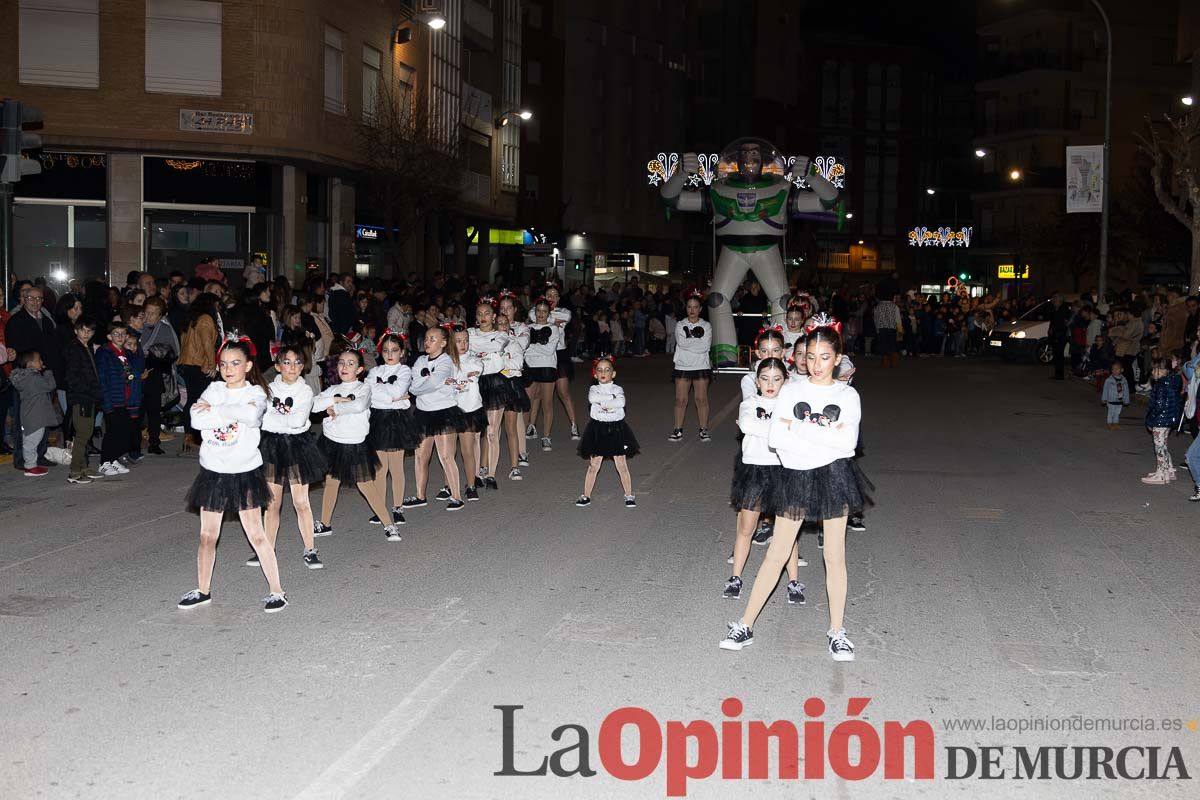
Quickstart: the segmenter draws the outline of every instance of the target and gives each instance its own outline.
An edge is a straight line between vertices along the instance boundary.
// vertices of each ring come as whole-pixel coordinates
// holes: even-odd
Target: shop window
[[[98,0],[19,0],[18,34],[19,38],[19,83],[26,84],[61,86],[80,88],[99,88]]]
[[[221,69],[222,49],[221,34],[222,26],[221,3],[204,0],[146,0],[145,61],[145,88],[147,92],[212,96],[220,96],[222,92],[222,74]]]
[[[344,33],[326,25],[324,37],[324,107],[326,111],[344,115],[346,111],[343,70]]]

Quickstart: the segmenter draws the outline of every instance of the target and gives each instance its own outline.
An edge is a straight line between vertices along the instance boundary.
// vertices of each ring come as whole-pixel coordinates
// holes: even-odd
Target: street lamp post
[[[1014,276],[1016,284],[1016,297],[1019,309],[1020,297],[1020,290],[1023,268],[1024,209],[1026,202],[1026,180],[1028,175],[1038,176],[1039,173],[1014,167],[1009,173],[1010,180],[1019,183],[1019,189],[1017,223],[1018,227],[1017,236],[1017,249],[1014,267]]]
[[[1091,0],[1105,24],[1107,41],[1106,54],[1106,83],[1102,183],[1103,188],[1100,251],[1098,277],[1098,297],[1094,299],[1098,306],[1102,303],[1106,292],[1109,216],[1110,212],[1110,187],[1109,182],[1110,168],[1112,77],[1113,40],[1111,24],[1107,15],[1099,0]]]

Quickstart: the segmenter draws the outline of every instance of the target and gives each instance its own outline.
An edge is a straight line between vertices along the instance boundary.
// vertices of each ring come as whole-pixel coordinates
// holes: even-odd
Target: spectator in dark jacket
[[[132,436],[132,420],[140,415],[144,362],[139,351],[126,349],[130,336],[124,323],[115,323],[110,326],[107,337],[108,343],[96,352],[96,365],[102,389],[102,409],[104,413],[104,435],[101,448],[101,475],[114,476],[129,471],[119,460],[129,453]]]
[[[334,334],[348,335],[357,318],[357,310],[354,300],[354,278],[350,275],[340,276],[337,282],[328,290],[326,300],[330,325]]]
[[[1178,425],[1183,405],[1182,390],[1182,380],[1177,370],[1171,368],[1166,359],[1158,358],[1152,363],[1151,372],[1152,386],[1148,402],[1146,425],[1152,435],[1157,464],[1155,471],[1142,478],[1144,484],[1165,484],[1175,479],[1175,472],[1168,447],[1168,437],[1171,430]]]
[[[91,483],[93,475],[87,470],[87,446],[93,436],[95,415],[103,399],[103,394],[91,344],[95,331],[95,322],[91,318],[82,317],[73,324],[75,339],[64,348],[64,366],[66,398],[74,430],[71,467],[68,480],[73,483],[82,484]]]
[[[57,346],[54,323],[49,313],[43,309],[44,294],[42,289],[27,282],[20,290],[20,305],[12,314],[5,326],[6,345],[16,351],[18,359],[23,353],[34,351],[41,353],[44,365],[53,373],[60,368],[61,352]],[[9,390],[11,395],[10,401],[16,430],[21,430],[19,389],[13,385]],[[14,453],[13,466],[20,470],[37,465],[25,465],[19,456],[19,450]],[[40,449],[44,454],[47,439],[43,437]],[[48,466],[48,462],[41,465]]]

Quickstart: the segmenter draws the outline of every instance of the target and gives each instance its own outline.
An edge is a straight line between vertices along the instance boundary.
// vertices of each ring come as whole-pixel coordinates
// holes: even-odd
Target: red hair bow
[[[499,302],[498,298],[490,296],[481,296],[477,301],[476,308],[483,305],[490,305],[494,310],[498,308]]]
[[[756,335],[756,339],[761,337],[765,334],[772,331],[782,333],[784,328],[779,324],[768,326],[764,326],[760,328]]]
[[[242,343],[246,345],[251,357],[253,358],[257,357],[257,351],[255,345],[249,337],[241,334],[236,329],[232,329],[227,332],[222,343],[217,352],[218,359],[226,346],[232,343]]]
[[[826,313],[822,312],[812,317],[805,329],[805,333],[808,334],[819,328],[823,328],[827,327],[833,329],[840,337],[843,328],[842,323]]]
[[[615,372],[615,357],[607,354],[601,354],[592,360],[592,368],[591,373],[593,378],[597,378],[597,368],[600,362],[605,361],[609,362],[613,367]]]
[[[376,351],[381,353],[383,340],[390,336],[393,336],[400,339],[402,343],[407,344],[408,337],[403,333],[397,331],[393,331],[390,327],[387,327],[381,336],[376,341]]]

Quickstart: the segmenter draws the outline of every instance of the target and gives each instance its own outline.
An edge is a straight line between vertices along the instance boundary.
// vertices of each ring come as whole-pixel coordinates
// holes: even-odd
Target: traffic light
[[[41,166],[37,160],[26,156],[23,151],[37,149],[42,146],[41,137],[28,131],[41,129],[43,121],[42,112],[37,107],[23,104],[10,99],[4,99],[0,104],[0,143],[3,162],[0,168],[0,183],[18,183],[22,176],[40,174]]]
[[[967,281],[971,279],[970,273],[963,272],[958,276],[961,281]]]

